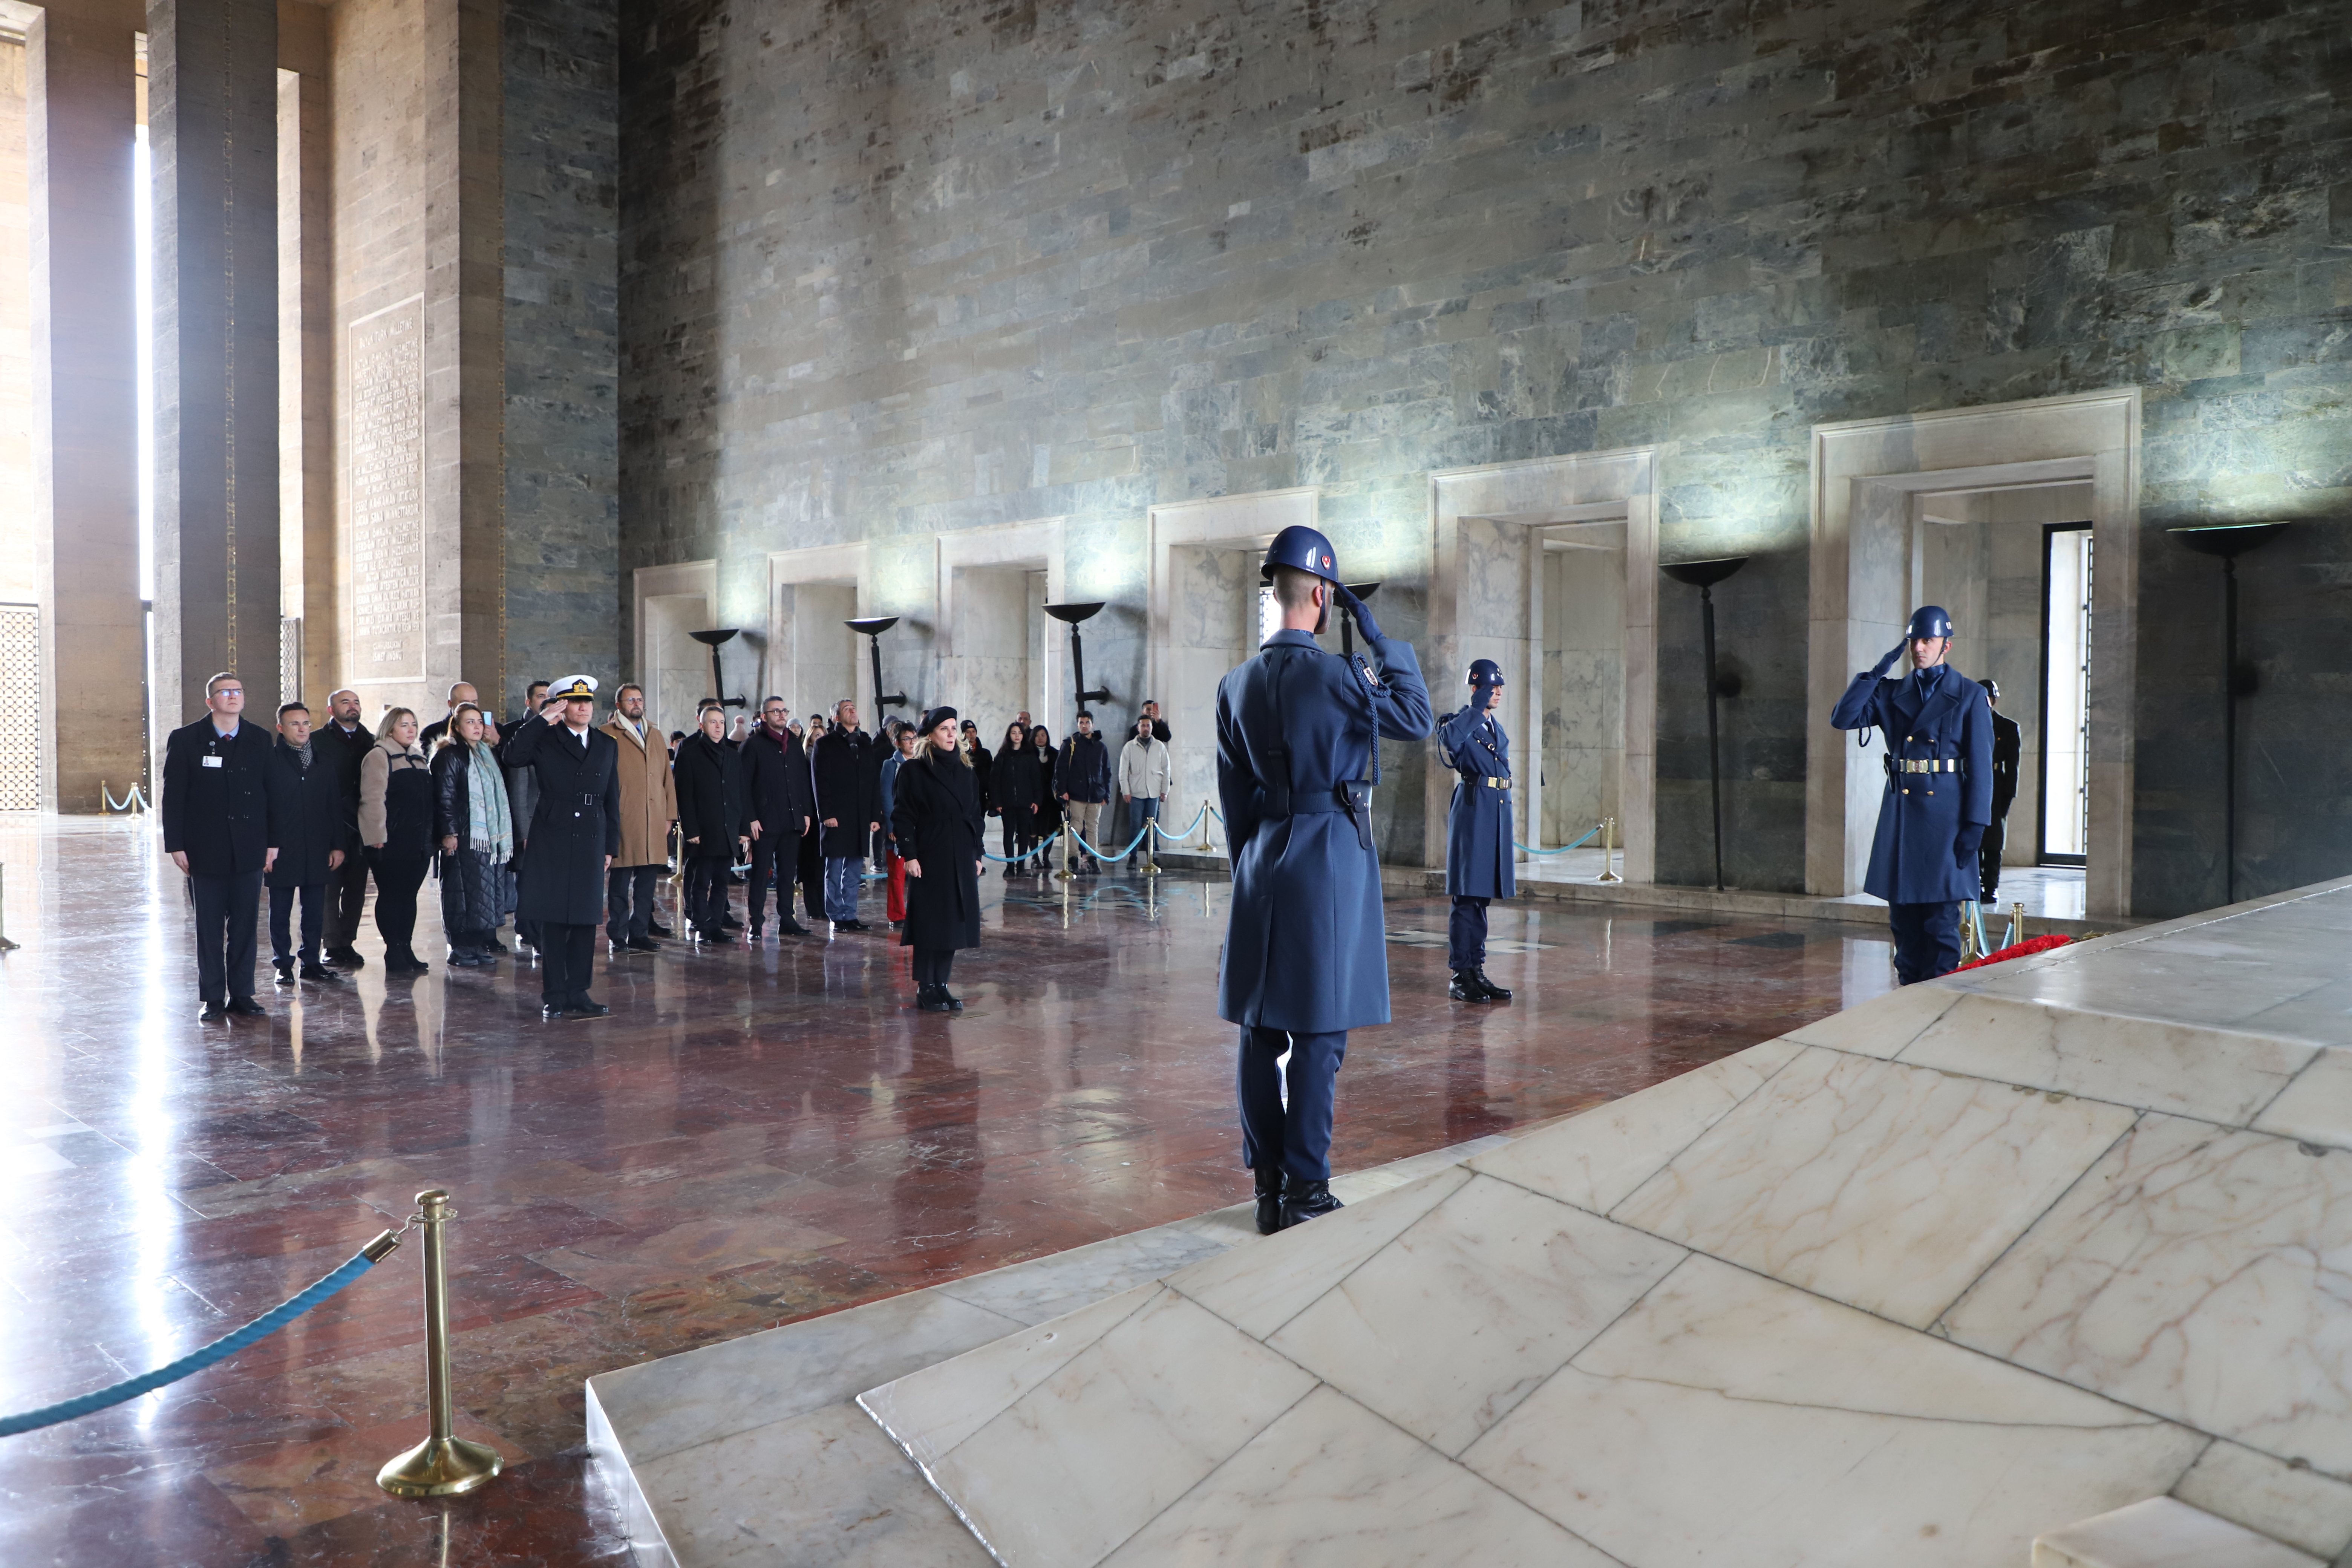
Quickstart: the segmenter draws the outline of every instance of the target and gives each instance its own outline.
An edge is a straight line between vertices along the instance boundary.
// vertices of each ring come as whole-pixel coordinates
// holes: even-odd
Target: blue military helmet
[[[1922,605],[1913,613],[1906,635],[1907,640],[1950,638],[1953,635],[1952,622],[1947,611],[1939,605]]]
[[[1494,660],[1482,658],[1472,661],[1465,682],[1473,687],[1483,685],[1501,686],[1507,684],[1498,666]]]
[[[1336,584],[1340,582],[1336,561],[1336,552],[1328,539],[1316,529],[1296,524],[1281,530],[1267,549],[1262,564],[1261,584],[1271,584],[1275,568],[1286,566],[1305,571]]]

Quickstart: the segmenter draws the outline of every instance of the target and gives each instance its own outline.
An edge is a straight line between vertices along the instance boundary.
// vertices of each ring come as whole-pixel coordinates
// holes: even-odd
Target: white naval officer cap
[[[592,675],[576,674],[564,677],[553,684],[548,694],[551,700],[564,700],[593,699],[598,689],[598,683]]]

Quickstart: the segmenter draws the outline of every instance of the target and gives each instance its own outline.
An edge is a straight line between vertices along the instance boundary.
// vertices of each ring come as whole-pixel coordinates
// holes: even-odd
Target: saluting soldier
[[[1947,612],[1929,605],[1912,615],[1906,638],[1868,671],[1859,673],[1835,706],[1831,722],[1841,730],[1881,729],[1886,740],[1885,784],[1864,889],[1888,902],[1897,977],[1905,985],[1951,972],[1961,963],[1958,903],[1978,897],[1979,848],[1991,817],[1993,725],[1985,689],[1948,665],[1953,628]],[[1907,653],[1911,668],[1899,679],[1886,679],[1887,671]]]
[[[1509,1000],[1513,993],[1492,983],[1484,973],[1489,900],[1516,894],[1508,737],[1493,715],[1507,685],[1498,666],[1489,658],[1473,660],[1466,679],[1472,699],[1466,706],[1439,721],[1437,738],[1441,760],[1459,775],[1449,808],[1446,882],[1453,904],[1449,921],[1450,998],[1483,1004]]]
[[[1221,963],[1219,1016],[1240,1026],[1237,1083],[1244,1162],[1255,1174],[1257,1229],[1265,1234],[1339,1208],[1328,1185],[1336,1080],[1350,1029],[1390,1021],[1380,868],[1370,828],[1370,786],[1379,782],[1378,737],[1416,741],[1431,731],[1431,706],[1412,647],[1385,637],[1362,603],[1341,584],[1331,543],[1316,530],[1295,525],[1281,531],[1265,554],[1262,577],[1275,588],[1284,623],[1255,657],[1223,678],[1217,699],[1218,780],[1234,871],[1228,931]],[[1315,643],[1335,600],[1350,615],[1380,666],[1326,653]],[[1287,1104],[1276,1061],[1288,1050]]]
[[[509,735],[505,764],[535,770],[539,795],[526,842],[517,919],[536,922],[542,966],[542,1018],[602,1016],[611,1010],[589,996],[595,931],[606,913],[606,876],[620,847],[618,747],[611,736],[593,729],[596,681],[577,674],[556,682],[541,710]]]

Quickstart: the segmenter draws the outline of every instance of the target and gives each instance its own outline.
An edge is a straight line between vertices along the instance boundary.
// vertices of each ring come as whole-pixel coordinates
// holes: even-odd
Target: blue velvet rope
[[[1551,849],[1542,849],[1514,841],[1515,848],[1536,856],[1549,856],[1560,854],[1588,845],[1601,830],[1601,826],[1598,824],[1581,838],[1572,843]]]
[[[356,1255],[332,1273],[251,1323],[178,1360],[137,1377],[60,1403],[0,1419],[0,1436],[13,1436],[71,1420],[131,1400],[180,1380],[236,1353],[342,1289],[374,1266],[364,1253]]]

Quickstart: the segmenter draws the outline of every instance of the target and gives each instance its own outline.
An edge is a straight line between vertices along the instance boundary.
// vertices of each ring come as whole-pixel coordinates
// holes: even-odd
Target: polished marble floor
[[[611,1019],[542,1026],[528,967],[390,981],[372,963],[349,988],[272,1002],[269,1020],[198,1026],[183,894],[142,823],[0,817],[13,952],[0,961],[13,1092],[0,1100],[0,1165],[16,1178],[0,1233],[0,1409],[38,1405],[184,1354],[322,1275],[432,1185],[448,1186],[465,1217],[453,1237],[461,1432],[500,1447],[512,1468],[485,1492],[446,1506],[393,1503],[373,1487],[377,1465],[420,1435],[422,1364],[413,1247],[296,1326],[194,1380],[72,1426],[5,1440],[0,1560],[15,1565],[616,1562],[623,1539],[585,1478],[583,1383],[589,1374],[1221,1208],[1245,1194],[1231,1133],[1229,1031],[1213,1017],[1213,976],[1228,889],[1210,879],[987,883],[986,945],[956,969],[970,1010],[950,1020],[913,1013],[903,952],[876,934],[627,960],[598,980]],[[1335,1164],[1356,1171],[1542,1121],[1646,1087],[1885,991],[1885,943],[1836,925],[1548,907],[1496,909],[1494,976],[1520,994],[1507,1009],[1468,1009],[1444,999],[1443,899],[1393,899],[1387,907],[1397,1023],[1357,1037],[1344,1079]]]

